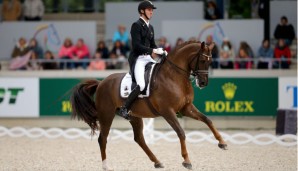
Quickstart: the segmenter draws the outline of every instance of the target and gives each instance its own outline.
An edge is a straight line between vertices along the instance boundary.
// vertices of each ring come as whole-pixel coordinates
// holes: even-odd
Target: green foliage
[[[230,0],[230,7],[228,12],[229,14],[229,18],[251,18],[251,1],[245,0]]]

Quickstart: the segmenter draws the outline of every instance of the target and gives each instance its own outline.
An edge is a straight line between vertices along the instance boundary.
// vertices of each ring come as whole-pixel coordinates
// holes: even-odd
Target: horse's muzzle
[[[208,85],[208,80],[201,80],[197,78],[195,79],[196,81],[196,86],[200,88],[201,89],[202,89]]]

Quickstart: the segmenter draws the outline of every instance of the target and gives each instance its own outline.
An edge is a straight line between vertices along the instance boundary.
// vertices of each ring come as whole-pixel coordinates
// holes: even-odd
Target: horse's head
[[[200,48],[199,51],[192,60],[191,62],[191,66],[192,74],[195,78],[197,87],[202,88],[206,87],[208,84],[208,79],[209,67],[212,61],[212,57],[211,52],[214,46],[214,43],[208,46],[204,44],[206,43],[204,42],[200,43],[198,44],[200,44]]]

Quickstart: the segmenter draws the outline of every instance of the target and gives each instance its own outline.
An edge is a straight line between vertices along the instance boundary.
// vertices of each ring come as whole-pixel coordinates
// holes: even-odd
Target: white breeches
[[[144,76],[145,72],[145,67],[147,63],[152,62],[156,63],[157,62],[153,59],[152,59],[150,55],[140,55],[137,59],[135,66],[134,72],[137,85],[141,86],[140,87],[140,90],[143,91],[145,87],[145,80]]]

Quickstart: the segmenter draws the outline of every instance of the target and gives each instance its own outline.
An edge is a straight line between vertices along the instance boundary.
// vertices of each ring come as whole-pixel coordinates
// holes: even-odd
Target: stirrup
[[[119,108],[117,114],[122,117],[126,119],[126,120],[130,120],[130,114],[129,116],[128,111],[126,107],[122,106],[121,108],[120,106],[120,110]]]

